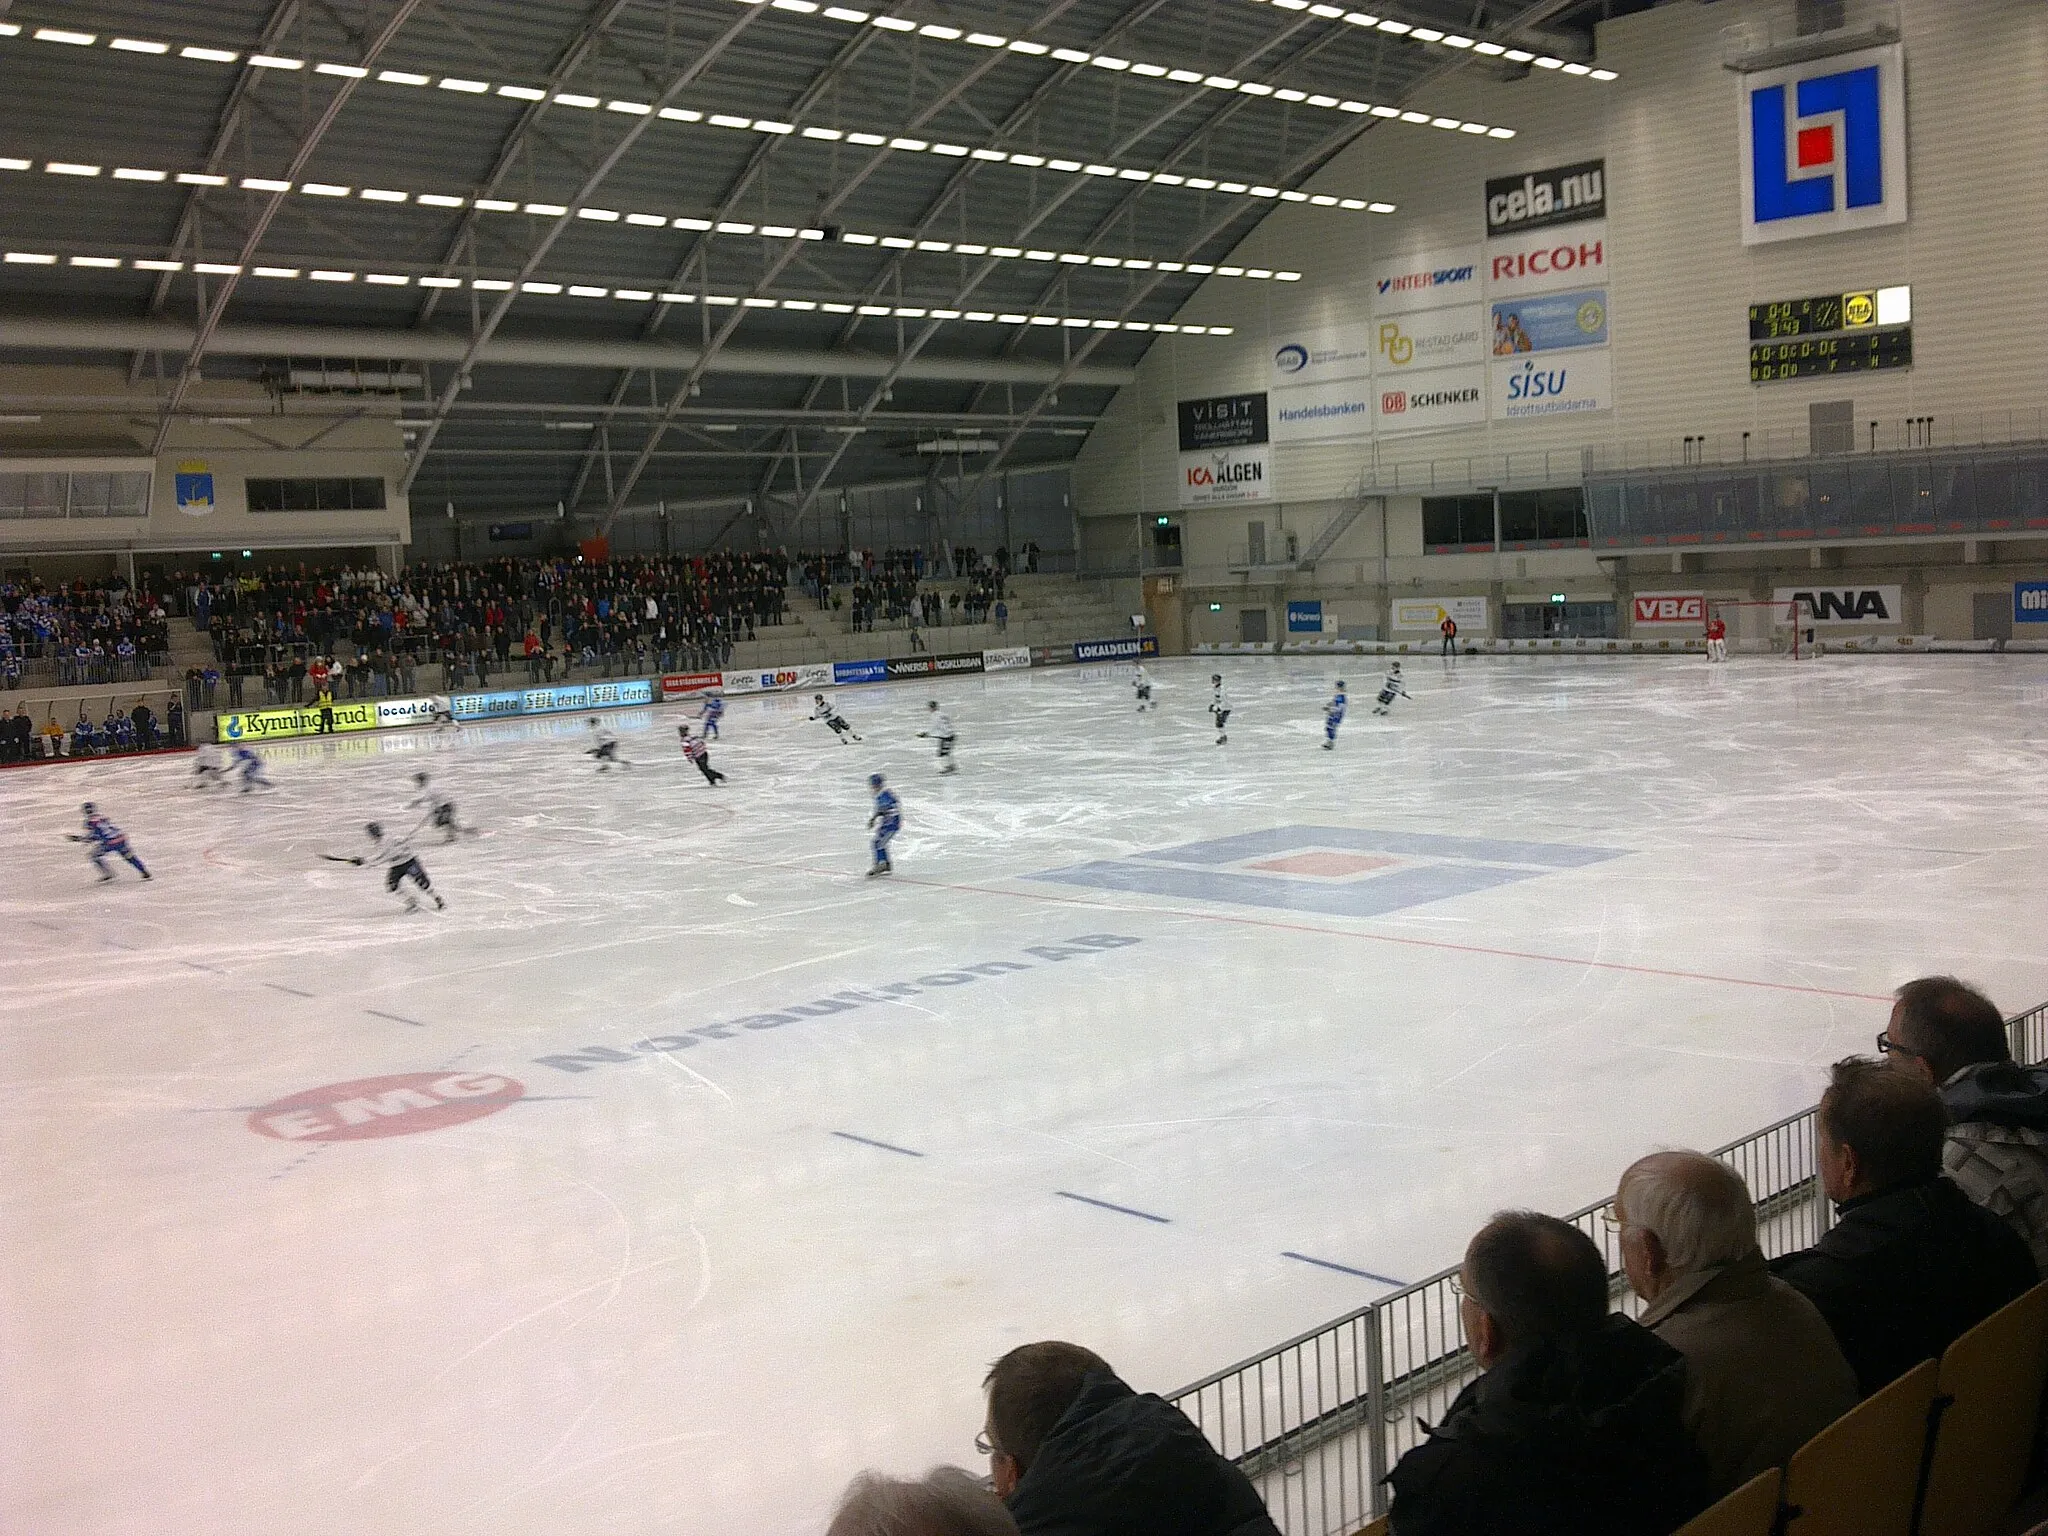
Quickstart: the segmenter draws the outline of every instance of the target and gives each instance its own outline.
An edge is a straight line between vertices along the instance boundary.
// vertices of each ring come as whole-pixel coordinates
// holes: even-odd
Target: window
[[[1574,487],[1520,492],[1505,492],[1500,496],[1502,537],[1505,545],[1584,540],[1588,537],[1582,489]]]
[[[249,512],[320,512],[385,510],[385,481],[380,477],[360,478],[330,478],[250,479],[245,482]]]
[[[1423,498],[1423,541],[1426,548],[1440,548],[1478,545],[1491,548],[1493,540],[1493,511],[1491,495]]]
[[[149,472],[64,472],[0,473],[0,518],[60,519],[67,517],[147,517],[151,480]]]

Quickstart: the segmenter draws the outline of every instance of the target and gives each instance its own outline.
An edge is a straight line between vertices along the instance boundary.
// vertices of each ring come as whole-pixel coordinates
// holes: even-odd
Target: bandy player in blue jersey
[[[105,863],[110,856],[119,858],[135,869],[144,881],[152,879],[149,871],[131,849],[126,836],[100,813],[92,802],[85,802],[82,807],[85,830],[83,834],[69,834],[70,840],[89,845],[89,856],[103,883],[113,880],[115,876]]]
[[[1338,730],[1344,719],[1347,706],[1346,686],[1343,680],[1337,680],[1333,697],[1325,707],[1325,726],[1326,738],[1323,744],[1324,750],[1333,750]]]
[[[883,774],[871,774],[868,783],[874,795],[874,809],[867,823],[872,833],[873,862],[868,872],[869,877],[893,873],[893,867],[887,846],[901,828],[901,809],[898,797],[886,787]]]

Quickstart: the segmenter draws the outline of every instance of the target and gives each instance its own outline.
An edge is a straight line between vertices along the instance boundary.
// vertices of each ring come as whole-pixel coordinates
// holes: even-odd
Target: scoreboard
[[[1910,319],[1910,302],[1904,289],[1862,290],[1753,304],[1748,309],[1750,381],[1760,383],[1829,374],[1910,367],[1912,362],[1912,337]]]

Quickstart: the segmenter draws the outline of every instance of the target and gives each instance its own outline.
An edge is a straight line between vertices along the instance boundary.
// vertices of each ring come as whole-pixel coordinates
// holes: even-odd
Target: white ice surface
[[[188,759],[0,774],[6,963],[0,1039],[0,1529],[42,1536],[563,1536],[814,1532],[853,1471],[973,1461],[982,1371],[1007,1346],[1047,1335],[1089,1343],[1144,1388],[1166,1390],[1381,1294],[1374,1281],[1281,1256],[1290,1251],[1405,1281],[1442,1267],[1492,1208],[1583,1204],[1647,1147],[1721,1142],[1812,1101],[1826,1061],[1869,1046],[1897,982],[1932,969],[1972,976],[2013,1011],[2048,998],[2048,660],[1918,659],[1409,663],[1413,700],[1371,719],[1372,666],[1346,660],[1354,710],[1334,754],[1317,750],[1333,663],[1233,661],[1230,745],[1211,744],[1205,662],[1158,665],[1160,712],[1140,718],[1118,667],[943,682],[964,770],[942,781],[916,731],[928,690],[908,684],[839,692],[864,746],[840,746],[797,698],[734,700],[712,759],[733,781],[709,790],[676,752],[673,707],[618,721],[633,771],[595,775],[573,721],[270,749],[272,795],[205,795],[187,788]],[[1090,889],[1022,876],[1294,823],[1612,847],[1625,857],[1364,920]],[[516,1077],[528,1098],[468,1124],[375,1140],[319,1143],[256,1135],[250,1111],[319,1085],[447,1067]],[[425,855],[449,912],[400,917],[372,874],[316,858],[354,850],[365,818],[393,821],[425,764],[487,834]],[[1007,959],[1023,968],[573,1074],[535,1058],[700,1028],[833,994]],[[67,833],[85,797],[101,802],[158,876],[99,886]],[[864,880],[865,773],[882,767],[907,807],[894,881]],[[1142,941],[1055,961],[1025,951],[1090,933]],[[1061,1197],[1060,1190],[1170,1218],[1162,1224]]]

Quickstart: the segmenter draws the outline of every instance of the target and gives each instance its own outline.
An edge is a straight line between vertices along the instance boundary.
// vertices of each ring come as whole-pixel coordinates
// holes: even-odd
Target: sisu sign
[[[1890,44],[1741,76],[1740,109],[1743,244],[1758,244],[1906,222],[1907,217],[1904,65],[1902,47]]]
[[[1590,350],[1542,359],[1530,357],[1494,363],[1491,394],[1494,419],[1515,420],[1604,410],[1612,406],[1612,357],[1606,350]]]

